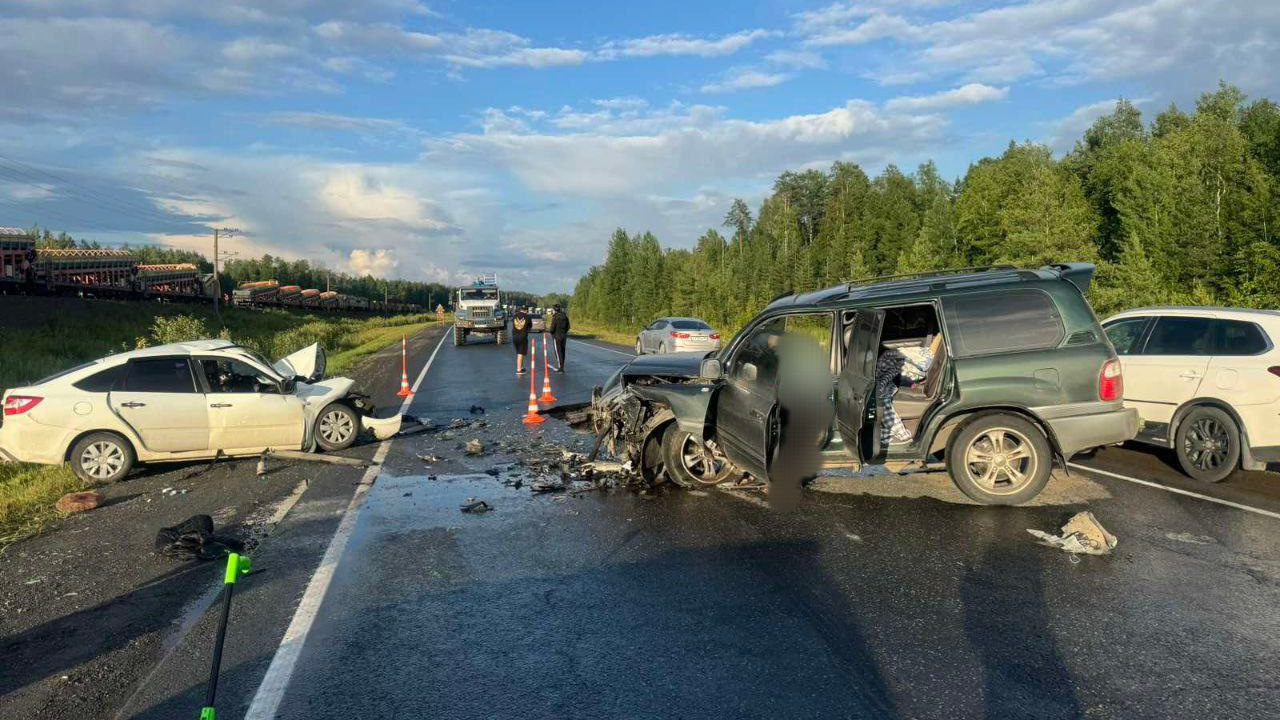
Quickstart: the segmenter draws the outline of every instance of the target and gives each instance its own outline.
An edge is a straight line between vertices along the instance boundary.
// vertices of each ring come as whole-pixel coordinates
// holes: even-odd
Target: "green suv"
[[[784,450],[798,445],[813,451],[801,464],[809,476],[823,467],[857,467],[895,461],[930,462],[942,458],[953,481],[968,497],[985,504],[1016,504],[1032,500],[1046,485],[1053,465],[1087,449],[1131,440],[1139,429],[1137,412],[1123,407],[1123,379],[1115,352],[1083,296],[1096,270],[1092,264],[1070,263],[1029,270],[1000,266],[881,278],[775,299],[718,352],[638,356],[593,394],[592,417],[603,442],[652,478],[664,476],[683,486],[714,485],[746,473],[770,481],[795,470],[795,454]]]

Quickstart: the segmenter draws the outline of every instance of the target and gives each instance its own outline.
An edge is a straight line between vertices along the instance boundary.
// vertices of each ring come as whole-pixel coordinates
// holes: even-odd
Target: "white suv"
[[[1136,440],[1174,449],[1185,473],[1206,483],[1222,481],[1238,467],[1260,471],[1270,462],[1280,462],[1280,352],[1275,344],[1280,335],[1280,312],[1206,307],[1152,307],[1127,311],[1106,319],[1102,324],[1121,360],[1125,382],[1125,405],[1136,408],[1145,424]]]

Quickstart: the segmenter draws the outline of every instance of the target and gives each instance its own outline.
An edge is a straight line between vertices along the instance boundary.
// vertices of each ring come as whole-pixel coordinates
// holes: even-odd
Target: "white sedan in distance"
[[[181,461],[260,454],[269,449],[338,451],[352,445],[364,426],[383,439],[398,431],[400,417],[377,421],[371,417],[373,408],[367,397],[353,392],[351,378],[324,378],[325,353],[315,344],[272,364],[253,351],[225,340],[204,340],[158,346],[109,356],[62,372],[28,386],[5,391],[0,436],[0,460],[46,464],[69,463],[78,476],[95,483],[121,480],[137,462]]]
[[[721,345],[721,336],[704,321],[696,318],[678,317],[658,318],[638,334],[635,347],[636,354],[656,353],[661,354],[676,352],[718,350]]]

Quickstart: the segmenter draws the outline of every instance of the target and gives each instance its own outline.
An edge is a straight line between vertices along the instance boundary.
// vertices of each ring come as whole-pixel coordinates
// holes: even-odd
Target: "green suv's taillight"
[[[1123,378],[1121,365],[1118,359],[1113,358],[1104,363],[1099,378],[1099,400],[1104,401],[1114,401],[1123,399]]]

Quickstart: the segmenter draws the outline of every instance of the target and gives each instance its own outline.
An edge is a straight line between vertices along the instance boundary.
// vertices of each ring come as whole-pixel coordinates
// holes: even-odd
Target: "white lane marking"
[[[332,580],[335,570],[345,551],[356,522],[358,512],[390,449],[394,438],[382,442],[376,451],[371,464],[362,477],[334,535],[331,539],[322,559],[310,581],[274,656],[245,715],[246,720],[270,720],[274,718],[290,681],[306,639]],[[411,392],[416,393],[449,333],[442,333],[441,339],[412,385]],[[403,400],[399,413],[403,415],[413,399],[411,395]]]
[[[571,338],[569,338],[568,341],[600,350],[610,352],[628,357],[636,357],[633,353],[618,350]]]
[[[1174,493],[1197,498],[1203,500],[1277,519],[1280,519],[1280,513],[1229,501],[1174,487],[1164,485],[1154,482],[1131,477],[1075,463],[1068,463],[1069,467],[1110,477]]]

